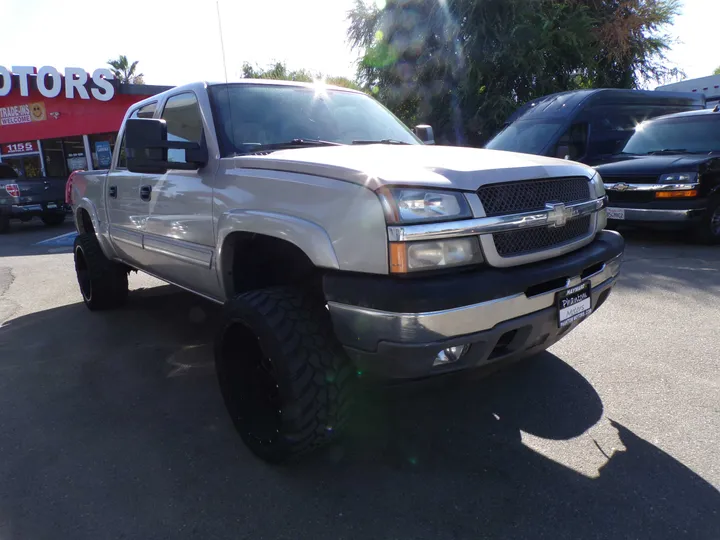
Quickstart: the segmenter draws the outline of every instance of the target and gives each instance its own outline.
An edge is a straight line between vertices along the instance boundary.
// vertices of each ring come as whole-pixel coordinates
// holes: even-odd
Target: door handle
[[[140,191],[140,196],[142,200],[146,201],[150,201],[151,199],[152,186],[148,185],[144,185],[146,186],[141,186]]]
[[[117,186],[110,186],[109,189],[109,196],[112,198],[117,198]]]

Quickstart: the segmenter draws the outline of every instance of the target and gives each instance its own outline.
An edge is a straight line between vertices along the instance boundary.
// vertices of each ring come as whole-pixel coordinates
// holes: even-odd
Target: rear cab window
[[[202,143],[203,135],[203,123],[198,101],[194,93],[186,92],[169,97],[162,112],[161,118],[166,121],[168,141],[176,141]],[[185,150],[177,149],[168,149],[168,163],[186,163]]]

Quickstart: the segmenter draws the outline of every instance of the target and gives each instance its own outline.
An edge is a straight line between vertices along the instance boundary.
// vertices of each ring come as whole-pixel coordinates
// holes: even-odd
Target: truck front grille
[[[651,176],[607,176],[603,175],[603,182],[606,184],[624,183],[633,184],[653,184],[657,183],[659,179],[659,175]]]
[[[569,204],[590,200],[590,190],[588,178],[582,177],[568,177],[551,179],[534,180],[486,185],[481,187],[477,192],[488,217],[502,215],[544,210],[546,203],[553,202]]]
[[[499,255],[503,257],[516,256],[556,247],[582,238],[589,234],[591,225],[591,216],[583,216],[567,222],[565,226],[556,228],[548,227],[541,227],[497,233],[493,235],[496,248]]]

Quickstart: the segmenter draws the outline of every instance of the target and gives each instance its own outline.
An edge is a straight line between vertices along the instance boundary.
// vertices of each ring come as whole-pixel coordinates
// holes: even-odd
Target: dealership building
[[[32,67],[18,67],[6,68],[0,65],[0,162],[11,165],[22,177],[68,177],[73,170],[92,170],[108,168],[121,123],[125,113],[132,104],[171,88],[162,86],[120,84],[107,69],[99,69],[90,75],[78,67],[61,70],[46,66],[37,70]]]

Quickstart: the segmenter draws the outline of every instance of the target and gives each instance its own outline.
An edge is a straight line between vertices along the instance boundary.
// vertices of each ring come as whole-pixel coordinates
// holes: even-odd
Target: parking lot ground
[[[70,232],[69,228],[51,229],[28,225],[0,240],[0,539],[90,538],[415,539],[501,538],[526,539],[720,539],[720,249],[687,245],[681,238],[629,232],[625,266],[614,294],[594,316],[545,354],[491,375],[478,373],[365,392],[344,440],[292,466],[271,467],[257,460],[245,449],[226,415],[215,379],[211,341],[220,316],[218,307],[142,275],[131,275],[132,294],[125,310],[91,314],[80,302],[70,252],[38,242]]]

